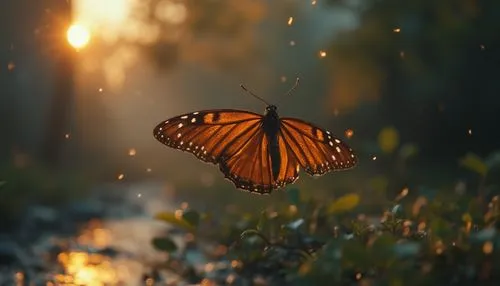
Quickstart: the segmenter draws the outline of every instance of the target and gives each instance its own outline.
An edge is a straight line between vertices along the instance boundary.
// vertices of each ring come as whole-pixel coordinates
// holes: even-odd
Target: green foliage
[[[484,177],[487,175],[488,170],[488,166],[483,161],[480,157],[472,153],[467,153],[460,161],[460,165]]]
[[[396,128],[392,127],[386,127],[381,130],[378,136],[378,140],[379,146],[382,151],[386,153],[391,153],[398,147],[399,143],[399,134]]]
[[[160,238],[153,238],[151,242],[152,244],[157,250],[166,252],[170,253],[176,251],[178,248],[174,241],[167,237],[162,237]]]
[[[191,232],[195,230],[195,225],[193,225],[190,221],[186,220],[184,216],[183,215],[179,215],[175,213],[169,212],[162,212],[155,215],[155,219],[157,219],[173,225],[180,228]]]
[[[328,214],[336,214],[348,211],[354,209],[359,203],[360,199],[359,195],[355,194],[347,194],[334,201],[328,206],[327,211]]]
[[[200,214],[196,211],[192,210],[189,210],[182,213],[182,219],[191,225],[191,226],[196,227],[198,226],[201,218]]]
[[[323,285],[326,280],[331,285],[350,285],[362,281],[379,285],[449,285],[458,279],[471,282],[481,278],[483,282],[493,281],[497,274],[492,268],[483,269],[482,265],[500,255],[500,251],[494,247],[500,243],[500,237],[497,230],[500,225],[500,203],[497,196],[485,204],[476,198],[464,194],[444,195],[440,193],[431,201],[422,196],[408,197],[408,190],[404,190],[385,208],[381,208],[379,214],[364,214],[359,212],[361,200],[358,194],[347,194],[331,201],[302,198],[298,189],[292,189],[288,194],[288,200],[255,214],[245,214],[234,221],[216,224],[211,220],[209,228],[204,228],[207,220],[188,219],[199,223],[187,223],[186,217],[203,217],[190,210],[181,211],[187,215],[163,213],[156,216],[181,229],[192,231],[196,224],[196,240],[226,241],[230,247],[227,259],[232,260],[233,268],[240,278],[250,280],[258,276],[266,278],[271,285]],[[156,238],[152,243],[161,251],[174,252],[178,248],[169,238]],[[240,235],[234,236],[234,232],[221,231],[229,226]],[[466,272],[459,269],[470,269]]]

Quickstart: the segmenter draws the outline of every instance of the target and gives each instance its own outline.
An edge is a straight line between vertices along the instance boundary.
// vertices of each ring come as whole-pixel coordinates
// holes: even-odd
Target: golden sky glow
[[[75,25],[70,26],[68,30],[67,31],[67,39],[71,46],[77,49],[79,49],[83,48],[89,43],[90,39],[90,33],[88,29],[82,25],[78,24],[73,24]]]

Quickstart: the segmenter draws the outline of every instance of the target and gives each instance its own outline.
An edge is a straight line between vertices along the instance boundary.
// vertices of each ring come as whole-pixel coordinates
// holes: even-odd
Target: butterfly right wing
[[[205,162],[216,164],[228,157],[231,152],[240,147],[241,142],[248,138],[250,134],[254,134],[261,128],[260,125],[262,119],[262,115],[250,112],[230,109],[221,109],[217,110],[208,110],[185,114],[169,119],[158,124],[154,129],[153,134],[156,139],[167,146],[194,154],[199,159]]]
[[[322,175],[330,171],[343,170],[353,168],[357,163],[357,158],[352,149],[345,143],[339,139],[332,136],[330,132],[322,129],[310,123],[294,118],[281,118],[281,122],[280,135],[285,142],[287,149],[291,150],[298,162],[309,175]]]

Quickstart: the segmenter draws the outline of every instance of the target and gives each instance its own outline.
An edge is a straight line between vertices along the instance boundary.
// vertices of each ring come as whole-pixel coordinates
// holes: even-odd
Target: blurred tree
[[[497,111],[500,106],[500,87],[496,78],[499,70],[500,24],[498,17],[500,10],[500,2],[489,0],[411,0],[407,1],[387,0],[377,1],[369,0],[355,6],[360,12],[361,22],[358,28],[345,32],[334,40],[328,52],[329,65],[332,79],[330,88],[331,105],[336,109],[353,110],[368,102],[374,103],[375,121],[365,119],[357,125],[358,133],[374,138],[381,126],[390,124],[396,127],[405,141],[418,141],[424,153],[435,158],[456,158],[467,150],[474,149],[485,154],[498,147],[499,135],[492,133],[500,119]],[[353,5],[351,1],[330,0],[331,5]],[[469,128],[483,140],[472,139],[466,133]]]
[[[237,1],[217,1],[206,0],[202,1],[185,1],[183,16],[164,15],[161,11],[165,5],[173,5],[173,1],[149,1],[150,10],[156,12],[148,16],[148,22],[160,28],[159,37],[154,43],[142,45],[144,49],[158,68],[165,69],[173,68],[178,62],[186,62],[213,68],[222,68],[233,69],[250,64],[259,58],[259,43],[257,39],[256,27],[264,18],[268,4],[264,1],[241,0]]]

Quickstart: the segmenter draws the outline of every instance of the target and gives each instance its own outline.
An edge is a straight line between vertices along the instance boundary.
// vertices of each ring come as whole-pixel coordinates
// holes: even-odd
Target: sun
[[[89,43],[91,35],[88,29],[82,25],[78,24],[72,24],[67,31],[67,39],[70,45],[76,49],[80,49],[85,47]]]

